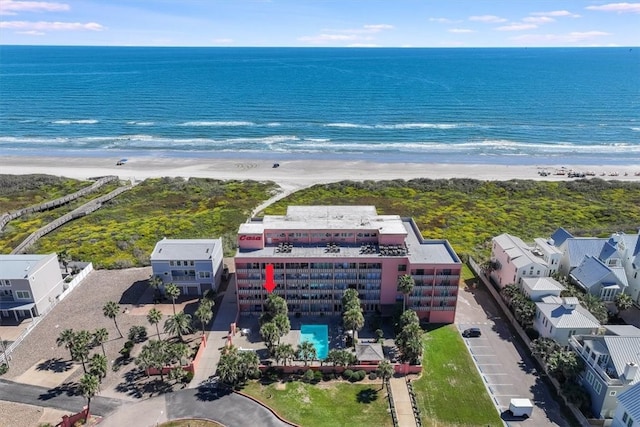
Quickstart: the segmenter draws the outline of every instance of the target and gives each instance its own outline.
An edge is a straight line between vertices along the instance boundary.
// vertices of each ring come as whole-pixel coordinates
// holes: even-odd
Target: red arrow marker
[[[274,280],[274,269],[273,264],[267,264],[266,267],[265,272],[266,280],[264,286],[268,293],[272,293],[276,286],[276,284]]]

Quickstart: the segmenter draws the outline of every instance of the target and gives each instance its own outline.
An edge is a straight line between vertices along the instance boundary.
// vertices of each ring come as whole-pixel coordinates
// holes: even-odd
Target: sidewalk
[[[405,377],[395,378],[397,377],[392,377],[389,381],[395,408],[398,420],[398,425],[404,427],[413,427],[417,426],[415,419],[410,397]]]
[[[189,388],[196,388],[203,383],[208,382],[209,378],[215,375],[216,368],[220,357],[220,350],[226,343],[231,323],[235,322],[237,315],[236,285],[235,274],[232,274],[229,279],[229,283],[223,297],[216,317],[208,333],[207,340],[207,344],[197,369],[193,378],[189,385]]]

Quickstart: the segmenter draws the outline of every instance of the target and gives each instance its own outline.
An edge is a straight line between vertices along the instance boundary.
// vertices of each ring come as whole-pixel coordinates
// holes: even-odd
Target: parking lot
[[[502,317],[490,294],[482,288],[460,291],[456,323],[461,333],[466,329],[476,326],[482,332],[480,337],[463,338],[473,360],[494,403],[500,412],[505,423],[510,426],[569,426],[561,415],[560,408],[539,376],[534,364],[523,345],[517,341],[508,324]],[[526,398],[531,400],[535,405],[531,418],[525,419],[511,417],[507,411],[511,398]]]

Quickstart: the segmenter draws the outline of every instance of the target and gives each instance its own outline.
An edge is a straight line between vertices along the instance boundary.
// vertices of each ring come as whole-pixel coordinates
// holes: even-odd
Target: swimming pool
[[[313,344],[316,350],[318,359],[325,360],[328,353],[328,325],[324,324],[325,325],[301,325],[300,334],[300,342],[309,341]]]

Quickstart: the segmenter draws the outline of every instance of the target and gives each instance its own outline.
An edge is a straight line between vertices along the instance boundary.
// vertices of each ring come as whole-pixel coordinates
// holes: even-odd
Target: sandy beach
[[[281,161],[278,168],[271,161],[197,158],[168,158],[146,157],[130,158],[124,165],[116,165],[118,159],[89,157],[59,157],[8,156],[0,158],[0,174],[46,174],[81,179],[107,175],[116,175],[123,179],[138,181],[156,177],[203,177],[227,180],[271,180],[286,188],[298,188],[320,183],[327,183],[348,180],[381,180],[427,178],[431,179],[470,178],[484,180],[532,179],[537,180],[558,180],[573,179],[568,176],[569,171],[595,174],[587,178],[633,181],[640,181],[640,167],[629,166],[533,165],[449,164],[411,163],[385,163],[381,162],[304,160]],[[540,175],[544,170],[548,175]],[[564,174],[557,173],[564,169]]]

